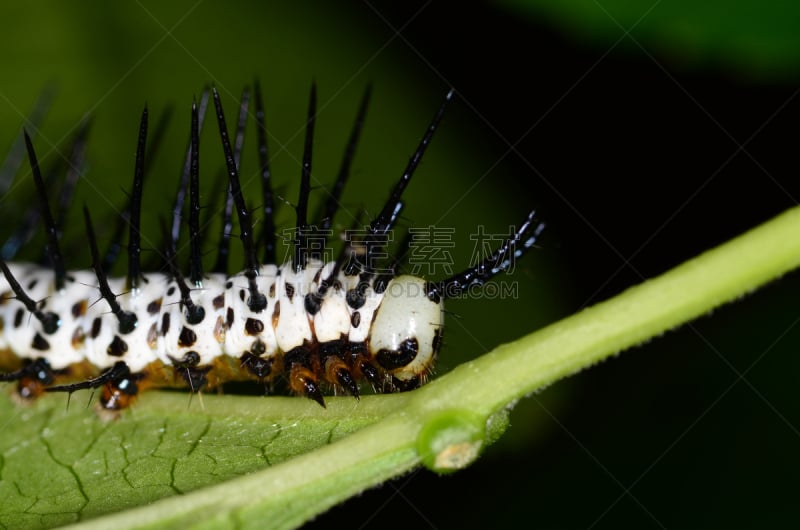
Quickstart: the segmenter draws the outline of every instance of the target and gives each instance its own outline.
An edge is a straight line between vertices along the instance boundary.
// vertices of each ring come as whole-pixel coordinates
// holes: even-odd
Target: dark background
[[[797,76],[790,69],[764,76],[747,65],[726,65],[728,56],[691,61],[693,49],[653,50],[645,32],[632,32],[636,42],[618,33],[588,44],[541,19],[490,8],[460,11],[439,4],[430,6],[403,31],[436,76],[454,85],[502,152],[510,142],[517,150],[509,156],[519,178],[513,194],[532,194],[543,207],[552,229],[542,251],[560,258],[555,274],[567,284],[562,293],[573,311],[613,295],[747,229],[796,204],[798,193]],[[796,521],[798,410],[797,398],[798,278],[795,273],[736,304],[594,368],[533,397],[515,412],[507,438],[489,450],[485,458],[467,471],[443,478],[421,471],[353,500],[317,521],[320,528],[334,521],[374,527],[396,523],[444,528],[521,525],[539,528],[775,527]],[[538,414],[545,416],[527,441],[514,431]],[[387,16],[397,27],[418,8],[417,4]]]
[[[469,258],[467,234],[482,222],[497,232],[518,221],[533,204],[549,223],[541,247],[519,264],[520,300],[463,301],[453,305],[441,370],[656,275],[796,204],[800,105],[796,97],[798,42],[781,39],[798,14],[775,3],[749,14],[747,4],[704,3],[663,2],[538,2],[514,9],[503,3],[465,6],[448,2],[263,4],[177,3],[164,7],[147,4],[54,3],[42,12],[16,5],[3,18],[16,21],[5,34],[0,116],[7,125],[0,133],[8,146],[43,86],[54,81],[58,92],[38,142],[62,151],[77,120],[90,107],[95,118],[89,185],[81,185],[81,197],[100,217],[122,203],[132,170],[136,123],[144,99],[156,113],[173,104],[175,117],[155,161],[167,185],[148,185],[150,219],[163,215],[182,156],[188,97],[214,80],[227,100],[231,121],[237,92],[257,74],[265,86],[273,140],[288,146],[275,160],[276,171],[295,178],[307,89],[312,77],[320,84],[321,106],[317,151],[320,183],[330,182],[362,88],[372,81],[375,91],[348,205],[374,211],[449,86],[458,94],[408,195],[407,225],[449,225],[457,228],[457,264]],[[800,409],[796,395],[800,278],[795,273],[738,302],[525,399],[514,411],[510,431],[471,468],[444,478],[422,470],[365,493],[320,517],[309,526],[436,528],[526,525],[542,528],[772,527],[789,525],[796,517]],[[73,241],[72,266],[87,266],[77,210],[64,230]],[[24,211],[31,189],[15,186],[2,208],[11,219]],[[290,202],[296,189],[287,183],[284,194]]]

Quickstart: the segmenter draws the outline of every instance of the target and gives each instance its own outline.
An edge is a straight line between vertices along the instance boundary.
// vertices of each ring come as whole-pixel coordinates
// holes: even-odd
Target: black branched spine
[[[113,314],[117,317],[118,321],[119,332],[123,334],[131,333],[137,327],[137,318],[135,313],[123,310],[116,297],[109,285],[107,275],[103,270],[97,244],[95,233],[88,208],[84,205],[83,211],[85,224],[92,257],[92,265],[99,283],[99,288],[101,295],[107,302]]]
[[[495,252],[476,265],[449,278],[435,283],[428,283],[426,290],[427,297],[437,302],[442,298],[452,298],[458,296],[471,287],[482,285],[498,274],[507,270],[513,265],[514,259],[518,258],[535,244],[545,227],[544,223],[536,220],[536,211],[531,211],[512,237],[504,241]]]
[[[267,305],[266,296],[258,291],[256,280],[258,273],[258,265],[252,231],[252,223],[250,213],[246,206],[242,193],[236,161],[231,147],[224,116],[218,92],[213,87],[213,95],[226,165],[229,178],[231,191],[238,214],[240,227],[240,237],[243,243],[245,258],[245,274],[249,282],[250,297],[248,301],[248,307],[255,312],[263,311]]]
[[[0,268],[16,297],[36,319],[40,321],[46,334],[53,334],[58,330],[61,324],[61,319],[56,313],[50,312],[44,312],[38,308],[38,304],[26,294],[24,290],[11,272],[5,261],[0,258]]]

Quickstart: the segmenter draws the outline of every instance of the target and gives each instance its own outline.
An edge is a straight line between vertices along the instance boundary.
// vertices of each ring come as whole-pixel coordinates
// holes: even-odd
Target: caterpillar
[[[73,392],[83,389],[100,389],[99,408],[109,411],[123,410],[147,387],[181,384],[196,392],[236,380],[256,380],[269,387],[281,378],[293,394],[309,397],[325,408],[324,392],[343,393],[359,399],[363,384],[378,392],[407,391],[425,383],[433,369],[442,344],[444,301],[492,279],[535,243],[545,226],[532,210],[517,230],[484,260],[444,280],[434,281],[399,273],[398,259],[387,259],[388,236],[403,209],[402,196],[434,134],[455,91],[449,91],[383,206],[358,237],[347,237],[337,258],[326,262],[316,241],[327,239],[360,134],[371,90],[365,90],[338,177],[317,223],[308,222],[313,133],[316,116],[316,85],[311,88],[291,259],[281,265],[275,264],[274,193],[272,189],[260,86],[254,86],[256,131],[263,190],[263,231],[255,238],[253,220],[240,184],[238,166],[250,95],[245,91],[233,146],[217,89],[211,90],[228,181],[217,265],[211,271],[203,268],[199,185],[200,133],[209,99],[208,89],[191,107],[190,140],[176,198],[172,227],[164,226],[164,262],[160,271],[142,272],[140,223],[148,122],[147,106],[140,119],[133,182],[126,215],[120,217],[114,242],[128,229],[128,265],[125,277],[110,277],[107,272],[121,250],[118,242],[101,256],[90,210],[84,204],[83,215],[93,269],[68,270],[59,247],[60,235],[30,135],[23,134],[47,241],[44,264],[13,262],[13,252],[4,252],[0,262],[0,358],[13,365],[0,375],[0,381],[16,382],[19,397],[32,400],[46,392]],[[237,214],[245,264],[239,273],[226,273],[233,212]],[[181,226],[188,225],[190,254],[188,278],[176,262]],[[76,145],[81,148],[85,135],[79,133]]]

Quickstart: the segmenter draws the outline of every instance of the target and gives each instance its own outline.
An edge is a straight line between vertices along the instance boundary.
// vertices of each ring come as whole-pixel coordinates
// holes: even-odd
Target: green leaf
[[[325,410],[309,400],[277,397],[267,399],[231,396],[205,396],[202,403],[183,392],[149,392],[119,421],[104,423],[97,418],[92,408],[85,408],[76,395],[67,410],[62,396],[46,396],[30,407],[19,406],[6,397],[0,401],[0,411],[8,426],[0,436],[0,452],[3,456],[0,489],[4,501],[0,510],[0,522],[12,527],[47,527],[151,502],[167,496],[186,492],[280,463],[297,455],[331,443],[391,413],[407,401],[407,395],[376,397],[367,395],[357,406],[353,399],[332,399]]]

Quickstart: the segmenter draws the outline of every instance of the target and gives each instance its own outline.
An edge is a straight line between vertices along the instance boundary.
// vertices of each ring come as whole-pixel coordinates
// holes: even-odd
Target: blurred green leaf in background
[[[728,2],[720,0],[693,2],[686,0],[639,0],[569,0],[557,2],[546,0],[504,0],[498,3],[534,21],[545,19],[567,32],[571,38],[601,47],[621,40],[624,47],[643,45],[649,52],[692,68],[724,69],[761,77],[794,78],[800,61],[800,38],[795,27],[800,18],[800,10],[795,2],[780,0],[766,2],[746,1]],[[631,32],[627,37],[622,32]]]

